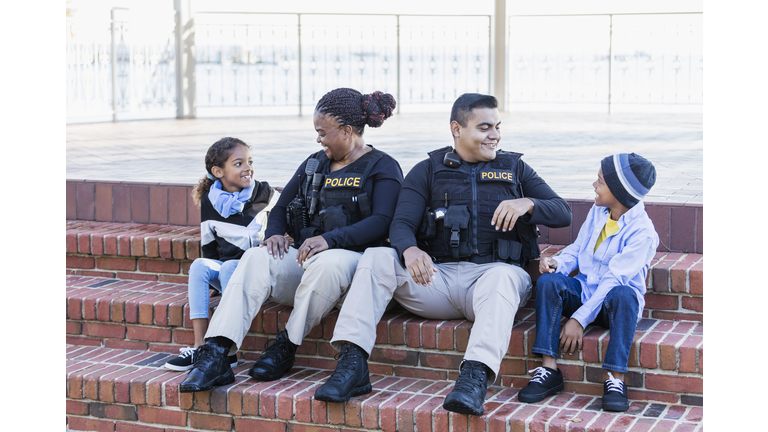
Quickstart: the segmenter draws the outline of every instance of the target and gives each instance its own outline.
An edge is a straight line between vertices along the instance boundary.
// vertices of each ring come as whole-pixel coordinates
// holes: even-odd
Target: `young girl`
[[[193,367],[197,347],[203,344],[209,320],[209,285],[222,293],[243,254],[249,248],[258,245],[264,238],[267,218],[279,195],[267,182],[255,182],[252,177],[253,173],[250,147],[239,139],[228,137],[218,141],[208,149],[205,159],[207,174],[195,187],[192,194],[195,204],[201,208],[201,228],[202,258],[195,259],[189,270],[188,294],[195,341],[195,348],[182,347],[179,356],[167,362],[164,367],[172,370],[185,371]],[[233,355],[228,358],[233,367],[237,364],[237,357]]]

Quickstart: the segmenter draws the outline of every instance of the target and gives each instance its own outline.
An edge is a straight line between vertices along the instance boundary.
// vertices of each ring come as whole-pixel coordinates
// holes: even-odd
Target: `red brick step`
[[[703,408],[694,406],[633,400],[627,413],[611,413],[600,410],[600,397],[565,391],[535,404],[522,404],[515,399],[519,389],[494,385],[489,388],[483,416],[468,416],[445,411],[442,407],[443,398],[452,388],[452,381],[387,376],[372,373],[373,393],[353,398],[348,403],[326,403],[312,399],[315,388],[325,380],[331,371],[299,366],[294,367],[284,379],[271,382],[260,382],[246,375],[252,361],[243,361],[235,368],[236,382],[231,385],[192,394],[178,392],[178,386],[187,374],[164,370],[162,365],[169,354],[125,349],[67,345],[67,429],[74,430],[123,431],[204,430],[323,432],[362,431],[496,431],[703,431]]]
[[[187,283],[190,263],[200,256],[199,227],[167,225],[86,221],[70,219],[67,223],[66,237],[68,274],[112,278],[182,283]],[[668,320],[703,320],[703,254],[659,252],[654,258],[648,280],[648,289],[645,312],[645,317]],[[565,246],[542,244],[542,256],[551,256]],[[534,281],[538,276],[537,261],[527,267]]]
[[[185,285],[79,276],[67,276],[67,343],[100,347],[140,350],[155,353],[177,353],[180,347],[193,345]],[[703,324],[696,322],[649,319],[640,320],[631,352],[627,382],[633,399],[700,405],[703,400]],[[473,324],[465,320],[441,321],[420,318],[401,309],[394,309],[386,314],[377,327],[377,344],[371,355],[370,368],[373,373],[409,378],[444,380],[454,380]],[[561,362],[566,380],[566,391],[592,395],[602,395],[602,361],[609,335],[607,329],[587,327],[582,352]],[[522,387],[528,379],[527,371],[540,365],[540,360],[529,352],[535,336],[533,304],[529,302],[517,315],[507,355],[502,362],[498,384],[507,387]],[[256,360],[268,339],[285,327],[292,308],[267,302],[256,317],[241,349],[242,355],[246,360]],[[314,329],[297,351],[297,366],[330,369],[335,367],[335,350],[329,345],[338,312],[333,312]],[[218,304],[214,298],[210,306]]]

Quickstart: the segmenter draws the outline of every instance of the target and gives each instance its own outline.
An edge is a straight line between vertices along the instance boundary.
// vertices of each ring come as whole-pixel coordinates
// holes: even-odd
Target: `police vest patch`
[[[348,176],[350,177],[330,178],[326,178],[324,186],[325,188],[348,187],[360,187],[362,178],[358,176]]]
[[[504,181],[512,183],[516,183],[515,174],[511,171],[488,170],[480,173],[480,180],[485,182],[490,181]]]

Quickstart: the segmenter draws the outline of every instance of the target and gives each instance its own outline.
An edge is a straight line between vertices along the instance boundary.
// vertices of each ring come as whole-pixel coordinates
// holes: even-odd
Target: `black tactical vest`
[[[502,262],[523,266],[530,260],[539,257],[536,227],[525,223],[518,219],[513,229],[506,232],[496,230],[491,221],[497,207],[502,201],[524,197],[518,175],[518,164],[522,154],[518,153],[499,151],[493,161],[471,165],[465,161],[453,169],[443,164],[445,154],[453,151],[452,147],[446,147],[429,153],[432,170],[430,200],[419,232],[419,247],[433,257],[437,262],[470,261],[477,263]]]
[[[319,199],[316,212],[309,215],[307,228],[303,229],[300,238],[304,239],[354,224],[372,215],[371,191],[365,191],[365,182],[374,166],[385,154],[377,149],[373,149],[342,169],[330,172],[330,160],[323,150],[312,156],[320,161],[316,172],[324,175],[322,186],[319,192],[314,192],[310,183],[305,189],[305,182],[311,182],[311,176],[302,174],[300,194],[307,189],[308,195],[305,199],[308,207],[311,199]],[[348,249],[361,251],[368,247],[385,245],[386,241],[382,240]]]

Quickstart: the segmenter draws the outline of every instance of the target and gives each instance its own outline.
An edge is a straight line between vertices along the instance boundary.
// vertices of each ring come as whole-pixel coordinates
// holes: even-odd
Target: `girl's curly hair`
[[[211,175],[213,166],[223,167],[225,163],[232,153],[232,149],[239,145],[245,146],[250,149],[249,145],[239,139],[230,137],[225,137],[213,144],[208,150],[205,157],[205,164],[207,173]],[[195,204],[199,208],[203,196],[208,193],[215,180],[212,180],[206,176],[203,176],[192,190],[192,197]]]

